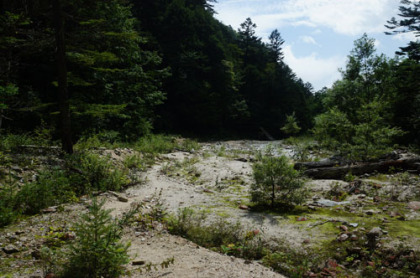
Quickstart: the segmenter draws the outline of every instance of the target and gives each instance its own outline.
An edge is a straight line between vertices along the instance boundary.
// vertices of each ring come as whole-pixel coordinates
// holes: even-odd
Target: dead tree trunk
[[[363,163],[354,165],[340,166],[321,166],[318,164],[314,164],[315,167],[302,171],[305,175],[311,178],[318,179],[340,179],[344,178],[346,174],[351,173],[354,175],[361,175],[367,173],[377,172],[382,173],[388,173],[391,168],[399,170],[415,170],[420,171],[420,156],[414,156],[416,157],[405,158],[394,160],[381,161],[377,162]],[[294,168],[298,168],[302,169],[303,165],[299,163],[299,166]],[[311,166],[310,164],[306,164],[306,166]]]

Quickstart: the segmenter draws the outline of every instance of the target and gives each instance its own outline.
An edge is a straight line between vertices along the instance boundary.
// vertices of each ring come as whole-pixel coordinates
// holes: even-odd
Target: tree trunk
[[[69,99],[67,81],[67,72],[65,52],[64,27],[64,19],[60,0],[53,0],[53,6],[55,26],[56,54],[56,61],[58,77],[58,92],[60,116],[60,127],[62,147],[63,151],[70,154],[73,153],[73,146],[71,132],[71,123],[70,116]]]

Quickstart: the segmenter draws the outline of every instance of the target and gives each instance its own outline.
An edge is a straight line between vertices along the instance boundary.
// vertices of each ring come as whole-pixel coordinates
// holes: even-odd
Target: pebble
[[[354,241],[358,240],[358,239],[357,235],[353,234],[352,234],[350,238],[350,240]]]
[[[342,242],[347,240],[349,236],[346,234],[342,234],[338,237],[338,241]]]

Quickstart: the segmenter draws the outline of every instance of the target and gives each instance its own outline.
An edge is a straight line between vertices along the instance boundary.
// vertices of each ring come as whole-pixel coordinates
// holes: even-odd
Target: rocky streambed
[[[278,155],[284,154],[292,158],[295,153],[293,146],[284,146],[281,142],[241,141],[202,143],[200,149],[188,152],[178,151],[159,156],[155,164],[146,171],[137,173],[140,182],[121,193],[105,192],[97,194],[106,200],[105,207],[113,210],[113,216],[120,217],[138,203],[150,209],[158,205],[169,215],[176,215],[180,209],[189,208],[206,214],[206,220],[210,225],[219,218],[233,224],[238,223],[245,230],[258,230],[261,238],[277,250],[291,250],[303,256],[314,254],[322,255],[322,262],[317,261],[316,272],[305,274],[312,277],[321,277],[327,275],[354,275],[346,277],[362,277],[367,269],[379,277],[384,274],[404,273],[408,276],[420,273],[419,259],[420,243],[420,181],[418,173],[394,173],[357,176],[348,181],[336,180],[306,180],[306,186],[310,194],[304,204],[288,212],[253,209],[253,205],[250,201],[250,186],[252,182],[252,164],[258,151],[263,151],[269,144]],[[213,252],[183,238],[169,234],[163,225],[156,223],[148,229],[126,228],[124,240],[131,242],[130,253],[132,261],[129,267],[135,277],[283,277],[255,261],[240,259],[229,255]],[[42,246],[51,246],[73,240],[72,224],[89,204],[90,200],[86,197],[79,202],[45,210],[43,214],[30,217],[0,230],[0,274],[6,277],[43,277],[46,259],[41,257]],[[141,273],[135,271],[134,261],[157,263],[171,257],[176,259],[168,268]],[[133,150],[104,150],[116,163]]]

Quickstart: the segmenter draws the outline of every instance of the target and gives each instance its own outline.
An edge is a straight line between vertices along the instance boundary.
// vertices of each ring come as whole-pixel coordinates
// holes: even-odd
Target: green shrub
[[[306,193],[303,189],[304,183],[298,171],[294,170],[292,165],[289,165],[288,160],[285,156],[275,157],[271,155],[265,155],[260,158],[260,161],[253,164],[253,172],[254,182],[251,187],[251,200],[258,204],[266,205],[268,200],[270,200],[270,204],[273,208],[277,204],[291,206],[302,203],[304,200]]]
[[[71,201],[76,199],[75,193],[69,180],[66,175],[65,171],[58,169],[51,169],[40,173],[37,181],[25,184],[17,194],[16,196],[15,205],[23,214],[36,214],[42,209],[48,207]]]
[[[133,155],[127,156],[123,161],[124,166],[129,169],[138,169],[142,171],[146,170],[148,166],[152,165],[154,161],[155,160],[151,158],[147,155],[143,155],[135,154]]]
[[[102,277],[107,278],[118,277],[125,273],[124,265],[129,261],[128,251],[129,244],[121,244],[122,230],[112,218],[110,214],[110,210],[103,210],[104,201],[99,203],[95,199],[87,214],[82,215],[79,221],[75,224],[76,237],[76,241],[71,245],[69,257],[69,263],[66,267],[63,277],[98,278]]]
[[[392,143],[393,139],[404,134],[404,132],[397,128],[389,126],[384,119],[384,104],[375,100],[360,106],[356,113],[356,118],[350,121],[349,116],[335,107],[325,113],[320,115],[315,118],[315,126],[313,130],[315,136],[322,145],[335,151],[342,155],[354,160],[367,160],[376,158],[392,150]]]
[[[17,178],[13,177],[9,167],[7,171],[0,169],[0,227],[6,226],[14,221],[18,217],[20,212],[15,209],[16,193],[18,189],[17,182]],[[5,156],[3,156],[3,162],[7,165],[9,159]]]
[[[301,129],[298,125],[297,120],[295,114],[295,112],[294,111],[291,115],[287,115],[286,117],[286,121],[285,125],[280,129],[287,134],[298,134]]]
[[[134,148],[138,151],[143,153],[158,154],[164,153],[168,153],[172,151],[176,148],[177,145],[173,137],[159,134],[157,135],[151,135],[145,136],[139,139],[135,144]]]
[[[7,151],[15,151],[19,146],[26,145],[32,145],[36,144],[36,143],[33,137],[32,137],[27,134],[6,134],[0,136],[0,150]]]
[[[257,230],[244,231],[242,226],[239,222],[233,224],[221,218],[218,218],[210,223],[206,221],[208,216],[203,212],[199,213],[189,208],[185,208],[178,211],[178,214],[167,219],[168,228],[170,233],[182,236],[204,247],[227,254],[249,259],[259,259],[263,257],[266,250]]]
[[[90,193],[91,190],[99,190],[103,191],[110,190],[119,190],[128,183],[127,174],[127,170],[119,168],[111,163],[110,159],[106,157],[101,157],[96,154],[85,152],[87,153],[76,154],[69,157],[67,161],[67,168],[71,173],[70,179],[78,194]]]
[[[312,267],[317,260],[316,256],[308,256],[308,254],[304,254],[291,248],[281,248],[285,250],[278,250],[274,252],[267,254],[262,260],[263,265],[267,266],[277,272],[287,275],[287,277],[295,278],[305,277]]]
[[[92,135],[94,136],[85,137],[81,138],[74,146],[74,149],[81,151],[84,151],[93,149],[97,149],[101,147],[112,149],[115,147],[115,141],[106,137],[103,137],[99,135]]]

